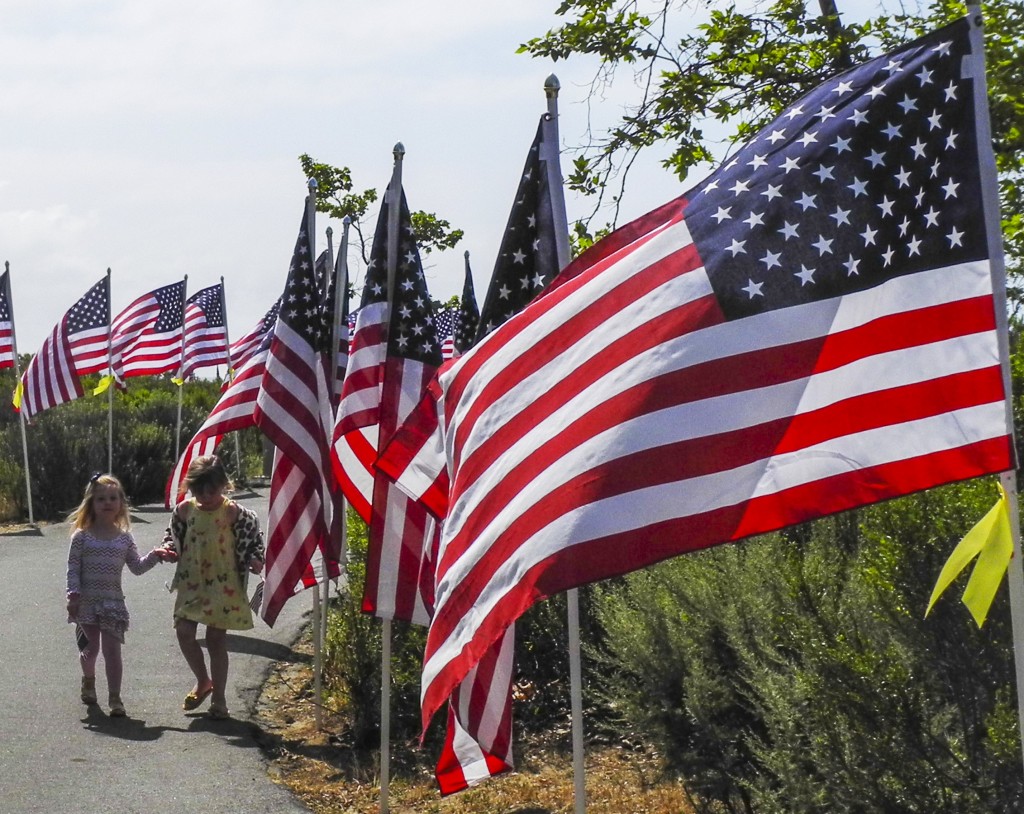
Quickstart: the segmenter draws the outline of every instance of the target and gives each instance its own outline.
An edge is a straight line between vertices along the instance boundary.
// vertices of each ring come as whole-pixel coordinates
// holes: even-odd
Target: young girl
[[[226,498],[224,494],[232,485],[218,456],[205,456],[196,459],[187,469],[184,484],[194,497],[178,504],[173,510],[165,544],[171,558],[179,562],[170,589],[177,592],[173,615],[179,647],[196,680],[195,686],[185,697],[182,707],[187,711],[196,709],[211,694],[209,717],[217,719],[229,718],[225,695],[228,672],[227,630],[253,629],[253,620],[246,593],[247,571],[258,574],[263,568],[263,536],[255,513]],[[206,642],[210,662],[208,671],[202,650],[197,641],[197,628],[200,623],[206,625]]]
[[[124,717],[126,712],[120,696],[123,671],[121,648],[130,621],[120,580],[125,564],[134,575],[142,575],[165,557],[164,549],[155,548],[141,559],[131,533],[127,500],[121,484],[114,476],[96,474],[88,482],[81,505],[69,518],[73,528],[68,558],[67,581],[67,621],[79,623],[89,642],[80,653],[82,671],[81,700],[87,704],[96,704],[95,670],[98,654],[103,653],[111,716]]]

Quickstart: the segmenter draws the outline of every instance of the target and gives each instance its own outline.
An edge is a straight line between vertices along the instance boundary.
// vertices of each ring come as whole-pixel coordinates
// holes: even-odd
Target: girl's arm
[[[173,562],[177,560],[181,553],[187,528],[187,516],[188,504],[186,500],[177,505],[172,512],[168,527],[165,531],[162,548],[165,553],[161,556],[169,561]]]
[[[145,557],[140,557],[135,541],[131,534],[127,534],[128,539],[126,549],[125,563],[130,571],[135,575],[140,575],[150,570],[158,563],[162,561],[163,557],[161,553],[163,549],[155,548],[148,553]]]
[[[78,612],[81,583],[80,579],[81,573],[82,536],[80,531],[76,531],[71,538],[69,549],[66,582],[66,607],[69,621],[75,621]]]
[[[238,515],[233,525],[233,529],[236,539],[236,556],[239,566],[239,570],[243,572],[247,568],[254,573],[259,573],[262,569],[264,561],[264,540],[258,517],[254,512],[244,507],[236,505],[238,509]]]

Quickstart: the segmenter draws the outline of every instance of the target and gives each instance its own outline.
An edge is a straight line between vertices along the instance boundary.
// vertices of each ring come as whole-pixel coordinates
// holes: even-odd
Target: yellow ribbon
[[[114,375],[109,374],[102,377],[92,392],[93,396],[99,395],[106,391],[114,381]]]
[[[1013,546],[1007,494],[1000,483],[1000,498],[995,505],[965,536],[958,544],[944,565],[931,596],[925,616],[929,613],[939,597],[976,556],[977,561],[963,595],[962,599],[980,628],[984,623],[1004,574],[1007,570],[1013,553]]]
[[[23,384],[21,380],[19,380],[14,391],[12,399],[12,403],[15,410],[20,412],[23,396]]]

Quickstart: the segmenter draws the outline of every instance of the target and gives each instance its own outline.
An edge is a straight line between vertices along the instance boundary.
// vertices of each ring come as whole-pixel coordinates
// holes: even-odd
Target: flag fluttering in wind
[[[271,481],[263,619],[272,626],[285,602],[301,588],[313,554],[318,547],[325,552],[331,550],[329,531],[331,502],[325,478],[329,476],[328,435],[332,422],[327,385],[320,356],[322,315],[310,249],[309,216],[305,207],[257,399],[255,423],[277,449]]]
[[[114,319],[111,328],[111,368],[116,379],[121,382],[126,378],[144,375],[156,375],[167,372],[177,372],[181,363],[185,284],[181,281],[157,289],[135,300]]]
[[[14,337],[10,301],[10,273],[8,269],[0,277],[0,369],[14,366]]]
[[[97,372],[108,367],[110,322],[110,293],[109,276],[104,276],[62,317],[24,372],[19,390],[21,401],[17,405],[22,411],[26,420],[49,408],[82,396],[81,376]]]
[[[824,82],[787,109],[717,171],[685,195],[611,234],[571,264],[542,297],[499,327],[441,374],[441,430],[451,457],[451,493],[438,556],[434,614],[428,635],[422,684],[424,725],[508,626],[538,598],[637,569],[674,555],[755,535],[853,507],[1013,467],[981,192],[978,143],[970,73],[969,22],[963,20]]]
[[[520,311],[543,290],[559,271],[554,241],[553,212],[547,174],[542,156],[544,123],[542,119],[530,149],[499,251],[486,297],[480,311],[477,341]]]
[[[377,225],[347,373],[334,434],[336,451],[348,434],[375,425],[381,444],[386,442],[422,397],[441,360],[432,307],[412,229],[410,213],[402,190],[389,189]],[[383,475],[374,476],[369,533],[369,547],[363,610],[385,619],[396,618],[425,624],[429,617],[433,580],[422,567],[429,556],[435,531],[433,518]],[[400,194],[398,231],[399,239],[394,299],[389,308],[387,287],[389,200],[393,194]],[[374,446],[370,465],[378,452]]]
[[[264,338],[272,332],[276,323],[281,303],[279,298],[252,329],[230,345],[230,367],[234,370],[240,370],[250,356],[254,354],[261,348]]]
[[[183,348],[181,366],[180,379],[184,380],[196,370],[201,368],[227,364],[228,360],[227,335],[225,322],[223,282],[215,285],[205,288],[188,298],[185,308]]]

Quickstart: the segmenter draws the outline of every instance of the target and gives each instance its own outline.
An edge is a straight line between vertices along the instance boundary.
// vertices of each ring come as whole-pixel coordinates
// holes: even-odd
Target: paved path
[[[106,682],[99,661],[97,687],[103,712],[85,707],[79,700],[80,673],[72,626],[65,622],[64,595],[69,527],[56,523],[37,531],[0,535],[0,807],[0,814],[249,814],[309,811],[268,779],[265,762],[255,740],[260,730],[248,720],[272,661],[294,658],[291,648],[311,606],[301,595],[288,602],[273,630],[257,619],[255,631],[229,634],[231,661],[227,699],[234,718],[223,722],[209,720],[201,713],[183,713],[180,705],[193,680],[177,648],[171,624],[172,597],[165,588],[174,566],[164,563],[138,578],[125,569],[123,580],[132,621],[124,649],[125,675],[122,696],[130,717],[116,720],[105,716]],[[153,505],[133,512],[133,530],[140,552],[146,552],[161,540],[169,513]],[[257,511],[266,529],[267,505],[266,489],[237,494],[239,501]]]

